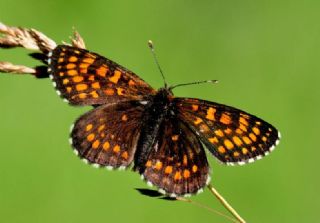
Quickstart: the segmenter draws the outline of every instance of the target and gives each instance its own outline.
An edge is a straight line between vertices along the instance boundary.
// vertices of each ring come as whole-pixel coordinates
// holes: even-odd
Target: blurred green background
[[[88,49],[100,53],[134,71],[156,88],[162,87],[162,80],[147,46],[147,40],[152,39],[155,44],[158,56],[169,83],[173,84],[206,79],[218,79],[220,84],[184,87],[174,90],[177,96],[197,97],[234,106],[261,117],[276,126],[282,132],[282,142],[270,156],[253,164],[237,167],[228,167],[220,164],[210,156],[213,184],[248,222],[318,222],[320,202],[318,190],[320,186],[318,159],[320,155],[319,141],[320,109],[319,103],[320,65],[320,2],[311,0],[301,1],[255,1],[251,0],[235,1],[193,1],[189,0],[165,1],[32,1],[0,0],[0,21],[10,25],[36,28],[58,42],[62,40],[68,41],[73,26],[77,28],[85,40]],[[140,195],[133,189],[147,187],[137,174],[130,171],[123,172],[99,170],[83,164],[72,152],[68,142],[69,127],[77,117],[90,108],[71,108],[57,96],[49,79],[38,80],[30,76],[0,75],[0,138],[0,222],[148,222],[217,222],[229,221],[205,210],[183,202],[169,202]],[[6,50],[0,49],[0,61],[8,61],[32,66],[37,63],[26,56],[27,51],[22,49]],[[227,212],[207,190],[200,195],[191,198],[222,212]]]

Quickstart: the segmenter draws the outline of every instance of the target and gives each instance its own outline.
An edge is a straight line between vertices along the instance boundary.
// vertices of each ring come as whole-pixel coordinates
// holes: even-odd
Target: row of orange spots
[[[207,113],[206,118],[210,120],[214,120],[215,118],[214,114],[215,114],[216,111],[217,110],[211,107],[207,110]]]
[[[232,123],[231,117],[227,114],[226,113],[222,113],[221,117],[220,118],[220,122],[224,124],[228,125]]]
[[[120,79],[121,75],[121,71],[117,70],[116,71],[115,69],[114,74],[113,76],[109,78],[110,81],[116,84],[117,84],[119,79]]]

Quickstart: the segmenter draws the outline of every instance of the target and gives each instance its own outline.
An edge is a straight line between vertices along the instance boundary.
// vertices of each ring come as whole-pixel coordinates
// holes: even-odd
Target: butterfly
[[[134,73],[118,64],[98,54],[82,49],[65,45],[60,45],[48,53],[48,71],[58,94],[66,101],[72,105],[81,106],[93,106],[94,108],[77,119],[72,128],[70,142],[76,154],[84,161],[97,167],[104,167],[108,169],[124,169],[133,166],[133,170],[139,173],[149,184],[157,187],[160,192],[172,196],[185,196],[201,192],[210,180],[210,170],[204,147],[216,158],[224,164],[231,165],[250,163],[263,157],[271,152],[279,142],[280,134],[275,127],[259,118],[236,108],[213,102],[192,98],[185,98],[175,97],[172,91],[173,87],[166,86],[156,90]]]

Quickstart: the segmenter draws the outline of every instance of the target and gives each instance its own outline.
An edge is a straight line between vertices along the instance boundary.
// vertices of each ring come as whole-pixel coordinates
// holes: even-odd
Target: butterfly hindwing
[[[231,165],[236,164],[244,164],[261,158],[273,150],[279,140],[280,134],[273,126],[257,117],[235,108],[220,104],[197,99],[175,98],[175,102],[178,112],[178,116],[182,119],[187,121],[192,129],[199,134],[202,141],[208,148],[212,154],[224,163]]]
[[[161,192],[166,194],[179,196],[187,194],[192,194],[196,193],[204,187],[209,180],[209,168],[204,149],[202,145],[197,137],[186,124],[176,118],[172,118],[163,122],[161,126],[153,146],[146,162],[143,176],[148,182],[158,187]]]
[[[74,105],[97,105],[126,100],[141,100],[147,95],[153,95],[156,91],[140,78],[132,72],[114,62],[99,55],[86,50],[65,45],[59,45],[49,54],[48,65],[50,73],[57,91],[62,97]]]
[[[132,162],[140,132],[141,122],[141,117],[144,109],[142,105],[135,101],[131,101],[108,105],[102,105],[88,112],[79,118],[76,122],[71,133],[72,144],[77,154],[87,162],[98,165],[117,168],[120,167],[127,167]]]

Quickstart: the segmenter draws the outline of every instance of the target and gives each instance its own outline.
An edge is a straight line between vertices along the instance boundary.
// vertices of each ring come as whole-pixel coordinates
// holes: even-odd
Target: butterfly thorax
[[[137,146],[137,150],[135,154],[135,164],[134,169],[140,172],[143,172],[145,167],[144,166],[149,154],[152,149],[157,149],[156,145],[154,145],[157,136],[162,123],[167,119],[169,119],[173,114],[173,106],[172,102],[173,96],[172,91],[166,88],[162,88],[158,90],[157,94],[152,97],[148,102],[143,116],[142,126],[140,135]]]

